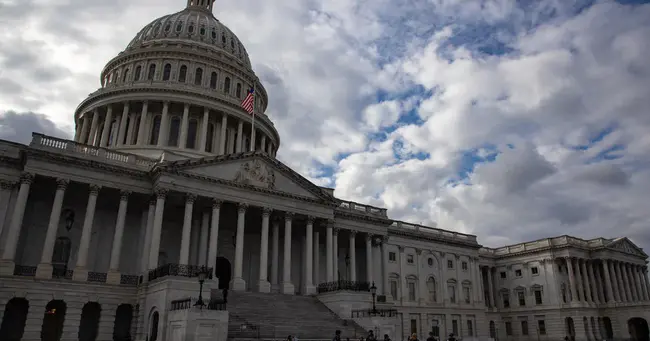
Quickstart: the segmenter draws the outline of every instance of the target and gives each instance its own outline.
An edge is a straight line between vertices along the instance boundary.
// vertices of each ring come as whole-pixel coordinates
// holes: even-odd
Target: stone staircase
[[[286,340],[288,335],[296,336],[301,340],[331,340],[336,330],[341,330],[343,341],[347,338],[353,340],[366,335],[366,331],[351,320],[344,320],[331,311],[315,297],[308,296],[288,295],[273,293],[267,294],[263,293],[241,292],[229,291],[227,309],[229,313],[228,339],[251,339]],[[221,297],[221,293],[213,290],[212,297]]]

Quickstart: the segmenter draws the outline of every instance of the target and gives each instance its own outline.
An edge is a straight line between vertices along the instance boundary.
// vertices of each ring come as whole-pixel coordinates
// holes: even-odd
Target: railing
[[[55,266],[54,267],[52,271],[52,278],[61,279],[71,280],[73,276],[73,270],[69,270],[65,267],[61,267]]]
[[[479,250],[479,253],[488,256],[497,256],[513,254],[523,252],[549,248],[555,246],[560,246],[569,245],[586,248],[601,247],[612,241],[602,238],[597,238],[589,240],[586,240],[565,235],[551,238],[546,238],[532,241],[509,245],[497,248],[492,248],[484,247]]]
[[[471,243],[477,243],[477,238],[475,235],[471,235],[462,233],[444,230],[436,227],[431,227],[418,224],[414,224],[401,221],[395,221],[391,224],[390,228],[402,230],[407,230],[415,232],[419,232],[433,235],[438,237],[455,240],[463,241]]]
[[[36,273],[37,267],[35,266],[28,266],[16,264],[14,267],[14,270],[13,275],[15,276],[34,277]]]
[[[287,332],[282,332],[282,327],[279,327],[280,331],[276,330],[279,328],[275,325],[267,324],[254,324],[249,322],[245,319],[235,314],[229,313],[228,339],[256,339],[260,340],[265,339],[269,339],[276,340],[279,332],[282,338],[286,337]]]
[[[170,307],[170,311],[174,311],[187,310],[193,308],[198,300],[198,298],[193,298],[189,298],[181,299],[172,301]],[[212,299],[204,302],[203,308],[209,310],[218,311],[222,311],[226,310],[227,306],[224,300],[214,299]]]
[[[119,164],[132,165],[140,168],[149,169],[155,165],[158,161],[157,160],[126,153],[114,151],[109,149],[91,146],[72,141],[44,135],[39,133],[33,133],[30,147],[34,148],[50,150],[56,150],[69,153],[76,154],[83,157],[97,158]]]
[[[395,309],[364,309],[360,310],[351,310],[351,318],[377,317],[396,317],[399,312]]]
[[[339,204],[339,208],[354,212],[362,213],[366,213],[374,215],[378,215],[383,217],[387,217],[387,209],[375,207],[370,205],[366,205],[350,201],[345,201],[341,200]]]
[[[180,277],[185,277],[189,278],[198,277],[200,272],[207,272],[207,278],[212,279],[213,273],[213,269],[202,266],[191,265],[173,264],[166,264],[148,272],[148,280],[151,281],[155,280],[155,279],[169,276]]]
[[[139,283],[139,277],[141,276],[135,275],[121,274],[120,279],[120,284],[123,285],[128,285],[137,286]]]
[[[347,291],[370,292],[370,282],[353,281],[349,281],[339,280],[340,281],[328,282],[319,284],[317,288],[317,293],[323,293],[341,291]]]
[[[102,283],[106,283],[107,279],[107,273],[93,272],[88,272],[87,279],[88,282]]]

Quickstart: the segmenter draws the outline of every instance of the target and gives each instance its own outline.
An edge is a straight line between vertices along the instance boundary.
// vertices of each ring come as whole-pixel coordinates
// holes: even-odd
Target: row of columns
[[[157,114],[149,112],[149,102],[145,100],[142,104],[142,110],[139,116],[139,123],[136,128],[136,114],[130,114],[131,102],[124,102],[122,113],[113,120],[113,105],[107,105],[105,114],[100,114],[100,108],[96,108],[91,112],[85,113],[81,118],[81,126],[76,129],[74,141],[98,147],[117,147],[130,145],[145,146],[150,145],[149,135],[153,127],[153,119]],[[244,120],[238,120],[236,137],[236,141],[226,141],[228,122],[228,115],[222,111],[219,133],[216,129],[212,132],[214,141],[219,137],[216,150],[212,152],[219,155],[228,153],[226,147],[228,143],[234,143],[234,152],[238,153],[247,150],[257,149],[266,152],[270,155],[275,156],[276,149],[272,142],[263,134],[258,148],[256,142],[256,133],[252,132],[249,137],[251,145],[248,149],[244,142]],[[169,110],[171,103],[167,101],[163,101],[161,116],[156,147],[168,147],[171,117]],[[179,131],[178,148],[185,149],[189,132],[190,112],[190,104],[185,103]],[[208,140],[208,126],[210,122],[210,109],[204,108],[200,127],[198,144],[196,149],[201,152],[206,152],[206,144]],[[110,137],[116,133],[112,131],[113,121],[117,124],[116,128],[117,134],[111,144]]]
[[[607,259],[599,260],[591,260],[565,257],[569,278],[570,301],[591,304],[611,303],[618,302],[623,303],[627,302],[650,301],[650,285],[647,274],[647,267],[620,261]]]

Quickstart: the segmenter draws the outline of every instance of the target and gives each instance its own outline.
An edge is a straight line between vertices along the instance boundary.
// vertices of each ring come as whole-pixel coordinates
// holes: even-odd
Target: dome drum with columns
[[[180,159],[245,152],[254,149],[274,156],[280,144],[280,138],[271,120],[264,114],[268,101],[266,91],[252,70],[247,52],[237,37],[211,14],[212,0],[188,0],[185,10],[156,19],[139,32],[125,50],[107,64],[101,74],[101,88],[81,103],[75,113],[75,141],[99,147],[105,147],[153,158]],[[253,132],[252,116],[241,108],[241,102],[253,86],[255,90],[256,118]]]

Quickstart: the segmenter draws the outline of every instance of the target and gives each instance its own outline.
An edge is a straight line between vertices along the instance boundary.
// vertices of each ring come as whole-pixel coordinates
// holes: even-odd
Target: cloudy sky
[[[484,246],[497,246],[566,233],[584,238],[627,236],[641,246],[650,249],[650,5],[642,1],[532,0],[216,0],[214,14],[240,37],[250,54],[255,71],[265,84],[270,97],[269,114],[283,137],[279,158],[319,185],[336,187],[336,196],[388,208],[390,217],[478,235]],[[72,114],[78,103],[99,86],[99,73],[105,63],[121,51],[141,28],[155,18],[184,8],[186,0],[0,0],[0,138],[28,143],[34,130],[62,137],[72,136]]]

